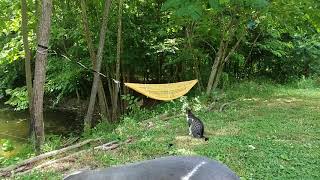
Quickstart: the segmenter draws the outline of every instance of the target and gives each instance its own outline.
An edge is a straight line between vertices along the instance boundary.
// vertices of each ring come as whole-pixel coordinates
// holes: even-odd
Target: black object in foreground
[[[149,160],[139,162],[116,167],[94,170],[82,171],[71,174],[64,178],[64,180],[239,180],[240,178],[226,166],[218,162],[204,157],[196,156],[168,156],[170,157],[165,157]]]

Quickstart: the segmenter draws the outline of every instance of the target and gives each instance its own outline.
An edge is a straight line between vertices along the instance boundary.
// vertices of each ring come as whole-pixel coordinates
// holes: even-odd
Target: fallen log
[[[24,166],[29,165],[41,160],[51,157],[56,155],[61,154],[70,150],[78,148],[83,146],[91,142],[93,142],[101,140],[101,138],[96,138],[98,139],[89,139],[71,146],[66,147],[61,149],[48,152],[37,156],[23,161],[18,163],[15,165],[13,165],[3,168],[0,169],[0,177],[11,172],[12,171],[22,166]]]
[[[33,168],[28,167],[30,168],[26,170],[24,169],[26,168],[22,168],[14,172],[15,176],[20,176],[31,172],[51,165],[56,163],[61,162],[72,159],[72,158],[88,152],[93,149],[84,149],[86,150],[82,150],[69,155],[58,159],[52,160],[49,161],[41,164]],[[113,150],[119,147],[120,145],[130,143],[134,140],[133,139],[131,136],[129,139],[124,142],[119,144],[118,141],[112,141],[108,143],[98,146],[94,147],[93,150],[105,150],[103,151]],[[26,171],[23,171],[24,170]]]
[[[37,170],[51,165],[60,162],[62,162],[85,153],[90,151],[92,149],[85,149],[71,154],[67,156],[57,159],[48,161],[37,166],[33,168],[22,172],[21,171],[17,172],[19,171],[14,172],[19,174],[14,174],[20,176],[26,174],[35,170]],[[104,147],[103,151],[104,150],[112,150],[118,147],[119,147],[118,141],[114,141],[107,143],[100,146],[95,147],[94,149],[99,149],[99,147]]]

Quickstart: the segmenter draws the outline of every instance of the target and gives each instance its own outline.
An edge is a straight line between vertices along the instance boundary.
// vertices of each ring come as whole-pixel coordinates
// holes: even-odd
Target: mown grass
[[[94,155],[90,154],[80,158],[81,164],[85,166],[104,167],[167,155],[189,155],[193,154],[206,156],[218,160],[227,165],[237,173],[243,179],[320,179],[320,89],[315,87],[276,86],[265,83],[259,84],[251,82],[246,82],[214,95],[220,98],[218,103],[231,102],[223,112],[215,111],[208,112],[203,109],[211,102],[207,97],[200,97],[203,108],[195,114],[204,121],[206,135],[210,138],[207,142],[189,137],[185,116],[164,121],[159,119],[146,120],[142,121],[143,117],[149,117],[164,111],[178,111],[183,104],[178,101],[165,104],[152,111],[143,111],[137,116],[133,115],[124,118],[122,123],[115,127],[105,124],[99,124],[88,137],[102,137],[112,140],[118,138],[124,140],[132,136],[134,141],[111,152],[101,152]],[[53,179],[61,178],[61,173],[53,173],[45,174],[34,173],[28,176],[18,177],[22,179],[31,179],[38,177]],[[172,147],[167,146],[172,143]]]

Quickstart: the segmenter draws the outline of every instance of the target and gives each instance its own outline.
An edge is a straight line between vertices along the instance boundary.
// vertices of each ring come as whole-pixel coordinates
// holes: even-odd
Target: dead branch
[[[213,109],[216,105],[216,101],[214,101],[208,106],[207,110],[208,112],[213,110]]]
[[[9,173],[14,170],[22,166],[24,166],[29,165],[41,160],[51,157],[56,155],[61,154],[70,150],[78,148],[83,146],[91,142],[93,142],[101,140],[101,138],[97,138],[99,139],[89,139],[71,146],[66,147],[61,149],[48,152],[37,156],[23,161],[14,165],[9,166],[5,168],[1,168],[0,171],[0,176],[2,176]]]
[[[25,171],[21,172],[23,169],[14,173],[19,173],[15,175],[23,175],[35,170],[39,170],[40,169],[51,165],[56,163],[75,159],[74,157],[76,157],[87,152],[91,150],[92,149],[85,149],[71,154],[67,156],[57,159],[48,161],[37,166],[31,169],[30,168]],[[117,149],[115,148],[119,147],[118,141],[114,141],[107,143],[100,146],[95,147],[94,149],[99,149],[99,147],[103,147],[105,151],[110,150]]]
[[[33,168],[28,167],[28,169],[26,169],[26,167],[20,169],[20,168],[14,172],[18,174],[14,174],[20,176],[31,172],[32,171],[41,169],[49,166],[53,164],[66,161],[71,160],[75,161],[76,157],[78,157],[82,154],[89,152],[89,151],[93,149],[85,149],[71,154],[67,156],[57,159],[48,161],[37,166]],[[93,150],[102,150],[106,151],[113,150],[119,147],[120,145],[130,143],[134,140],[133,139],[131,136],[129,139],[122,143],[118,143],[118,141],[112,141],[108,143],[94,147]],[[21,172],[22,171],[24,172]]]
[[[105,144],[92,148],[95,150],[102,150],[106,151],[115,149],[119,147],[121,145],[117,143],[115,144],[111,144],[111,147],[110,144]]]
[[[78,138],[80,137],[76,137],[74,138],[69,138],[65,141],[61,144],[63,144],[62,147],[67,147],[73,144],[80,139]]]
[[[232,103],[236,101],[230,101],[232,102],[228,102],[221,105],[219,109],[219,112],[222,112],[226,106],[230,105]]]

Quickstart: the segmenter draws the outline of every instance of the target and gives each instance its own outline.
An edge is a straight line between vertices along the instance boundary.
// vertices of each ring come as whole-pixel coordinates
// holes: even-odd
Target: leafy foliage
[[[6,90],[6,94],[10,96],[9,100],[4,103],[10,105],[16,108],[13,109],[17,111],[27,109],[29,104],[27,94],[26,87],[20,87],[22,88],[9,89]]]
[[[283,82],[291,81],[297,78],[313,76],[318,76],[320,71],[319,58],[319,15],[316,11],[320,4],[313,0],[308,0],[303,3],[293,0],[287,2],[260,0],[202,0],[198,1],[186,0],[177,0],[157,1],[151,0],[149,1],[129,1],[124,3],[123,14],[123,32],[122,67],[123,77],[129,77],[129,81],[162,82],[173,82],[198,77],[201,89],[207,84],[208,75],[218,49],[220,39],[223,38],[230,42],[230,47],[242,34],[246,35],[238,50],[231,58],[225,67],[220,87],[226,87],[225,82],[231,83],[240,79],[250,77],[268,78]],[[88,67],[92,67],[83,31],[79,5],[75,2],[62,1],[55,4],[55,10],[52,20],[51,36],[46,86],[46,94],[52,98],[55,106],[62,98],[78,96],[83,99],[89,95],[92,78],[92,73],[71,62],[64,59],[61,55],[66,55],[74,61],[78,61]],[[24,54],[20,29],[21,18],[19,1],[1,1],[1,24],[2,30],[0,36],[0,91],[24,86],[24,69],[23,62]],[[102,72],[112,77],[115,65],[116,40],[117,4],[114,4],[111,10],[103,65]],[[102,3],[93,1],[87,3],[89,26],[96,49],[99,33],[102,7]],[[29,41],[34,55],[37,17],[33,15],[36,11],[35,3],[28,1],[29,29]],[[19,98],[11,97],[12,105],[17,106]],[[24,98],[20,100],[21,109],[25,108]],[[228,29],[227,33],[222,36],[224,29]]]
[[[52,151],[61,148],[62,138],[62,136],[60,135],[49,135],[45,137],[47,138],[46,139],[43,147],[43,151],[46,152]]]
[[[140,111],[141,104],[139,104],[139,98],[137,98],[129,94],[125,95],[122,95],[122,99],[126,101],[125,102],[129,105],[127,105],[127,110],[129,110],[133,112],[134,113],[138,113],[136,112]]]
[[[166,3],[162,6],[162,10],[164,10],[175,9],[174,14],[181,17],[190,18],[194,20],[198,20],[201,17],[202,13],[202,2],[200,1],[196,1],[188,0],[184,1],[178,0],[168,0],[170,1],[166,1]]]
[[[14,150],[14,147],[11,141],[7,139],[2,143],[1,147],[2,145],[2,149],[4,152],[8,152]]]
[[[48,74],[47,81],[45,85],[46,89],[46,92],[50,95],[55,95],[55,100],[53,105],[57,104],[61,99],[62,98],[66,96],[75,96],[75,92],[79,92],[81,95],[84,91],[88,91],[89,88],[84,88],[87,84],[86,77],[89,81],[89,78],[88,78],[85,70],[78,67],[80,66],[75,63],[61,58],[53,57],[49,59],[48,66],[48,71],[47,69]]]

